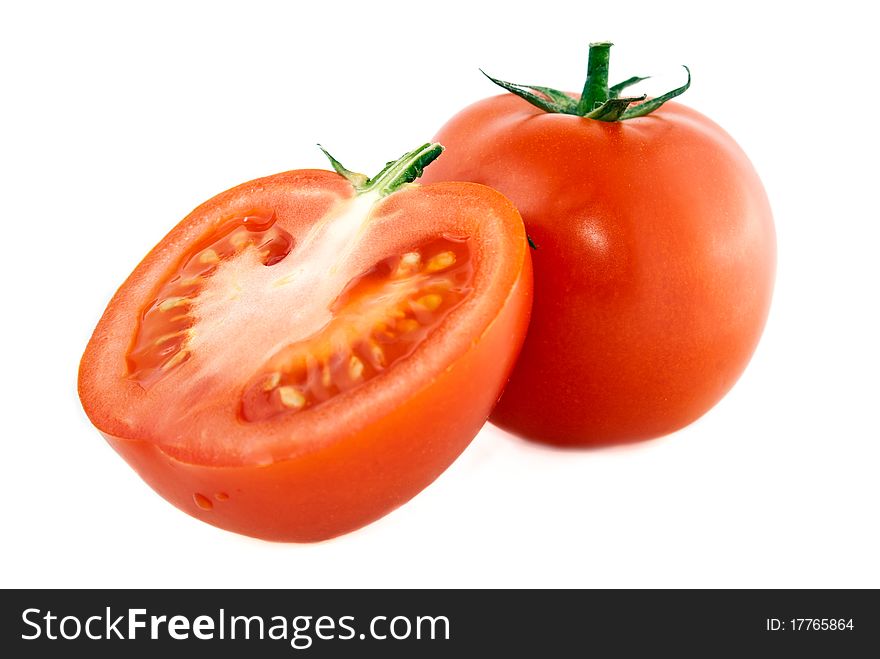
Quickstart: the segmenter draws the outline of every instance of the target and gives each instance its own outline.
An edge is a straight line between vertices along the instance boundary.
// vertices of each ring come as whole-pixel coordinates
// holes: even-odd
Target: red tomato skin
[[[435,138],[447,147],[445,156],[426,172],[425,181],[473,181],[494,187],[515,202],[538,249],[532,252],[535,277],[535,298],[529,333],[509,384],[491,418],[496,425],[527,438],[562,446],[594,446],[639,441],[664,435],[688,425],[715,405],[736,382],[753,354],[768,316],[776,267],[776,239],[768,198],[750,161],[731,137],[712,121],[686,106],[670,102],[650,116],[612,123],[542,112],[511,94],[486,99],[463,110],[444,126]]]
[[[419,392],[392,413],[317,452],[268,464],[217,467],[180,461],[153,443],[126,439],[102,433],[110,444],[158,494],[185,512],[212,525],[261,539],[290,542],[316,542],[358,529],[397,508],[430,484],[461,454],[486,421],[509,374],[526,333],[532,290],[531,263],[526,253],[519,279],[499,315],[476,344],[430,385]]]

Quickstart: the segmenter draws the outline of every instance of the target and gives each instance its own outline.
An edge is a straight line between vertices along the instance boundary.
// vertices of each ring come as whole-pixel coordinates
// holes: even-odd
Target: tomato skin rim
[[[487,420],[504,387],[524,341],[532,300],[532,272],[530,255],[526,249],[516,283],[495,318],[467,353],[386,417],[316,451],[264,465],[218,466],[183,461],[152,442],[128,439],[100,431],[107,441],[151,488],[182,511],[211,525],[255,538],[280,542],[319,542],[359,529],[401,506],[434,481],[463,452]],[[197,503],[196,494],[212,501],[210,510]],[[385,461],[376,461],[376,454],[383,454]],[[453,416],[447,413],[451,406],[457,413]],[[449,392],[458,392],[453,402]]]

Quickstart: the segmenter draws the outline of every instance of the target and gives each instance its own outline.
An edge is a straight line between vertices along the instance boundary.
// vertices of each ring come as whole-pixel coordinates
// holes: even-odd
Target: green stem
[[[494,78],[484,73],[492,82],[548,113],[575,115],[588,119],[609,122],[623,121],[645,116],[659,109],[663,104],[685,92],[691,84],[690,71],[685,67],[688,77],[685,84],[658,97],[646,101],[644,96],[621,97],[621,93],[631,86],[643,81],[645,77],[634,76],[610,87],[608,82],[611,42],[595,42],[589,46],[588,74],[580,100],[576,101],[563,92],[544,86],[515,84]]]
[[[444,149],[442,145],[435,143],[426,143],[395,161],[390,162],[374,177],[368,183],[364,191],[377,190],[382,197],[392,193],[403,185],[412,182],[421,176],[425,167],[438,157]]]
[[[611,42],[597,42],[589,44],[588,71],[580,101],[578,105],[578,115],[583,116],[606,102],[610,96],[608,82],[609,69]]]
[[[328,159],[336,172],[346,178],[357,190],[363,187],[368,183],[369,178],[363,174],[353,172],[347,169],[320,144],[317,144],[318,147]]]
[[[393,193],[402,186],[415,180],[420,177],[426,167],[442,153],[444,147],[437,143],[427,143],[395,160],[387,163],[383,169],[373,178],[369,178],[364,175],[350,171],[331,155],[320,145],[318,145],[327,157],[335,171],[349,181],[359,194],[376,191],[383,197]]]

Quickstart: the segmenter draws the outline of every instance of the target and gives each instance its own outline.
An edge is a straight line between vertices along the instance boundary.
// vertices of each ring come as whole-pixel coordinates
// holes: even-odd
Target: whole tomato
[[[534,307],[526,342],[504,393],[491,418],[497,425],[528,438],[558,445],[598,445],[642,440],[667,434],[694,421],[720,400],[741,375],[756,347],[768,315],[775,273],[775,234],[768,198],[750,161],[731,137],[715,123],[688,107],[666,101],[688,89],[689,83],[656,99],[620,96],[638,77],[608,88],[609,43],[591,44],[588,79],[580,96],[542,87],[528,87],[492,80],[512,93],[485,99],[460,111],[436,135],[448,153],[424,178],[429,181],[469,181],[487,184],[509,197],[520,210],[533,245]]]

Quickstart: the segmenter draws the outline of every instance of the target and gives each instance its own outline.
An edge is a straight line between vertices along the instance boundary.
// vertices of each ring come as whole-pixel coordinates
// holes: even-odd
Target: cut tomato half
[[[531,264],[523,226],[517,210],[500,194],[480,184],[450,183],[421,186],[411,183],[443,148],[429,143],[390,164],[372,180],[348,171],[331,157],[336,173],[311,169],[287,172],[246,183],[214,197],[187,216],[142,261],[111,300],[86,349],[80,368],[79,393],[88,417],[114,447],[158,493],[189,514],[231,531],[273,540],[316,541],[356,529],[406,502],[443,472],[478,432],[501,392],[525,335],[531,303]]]

